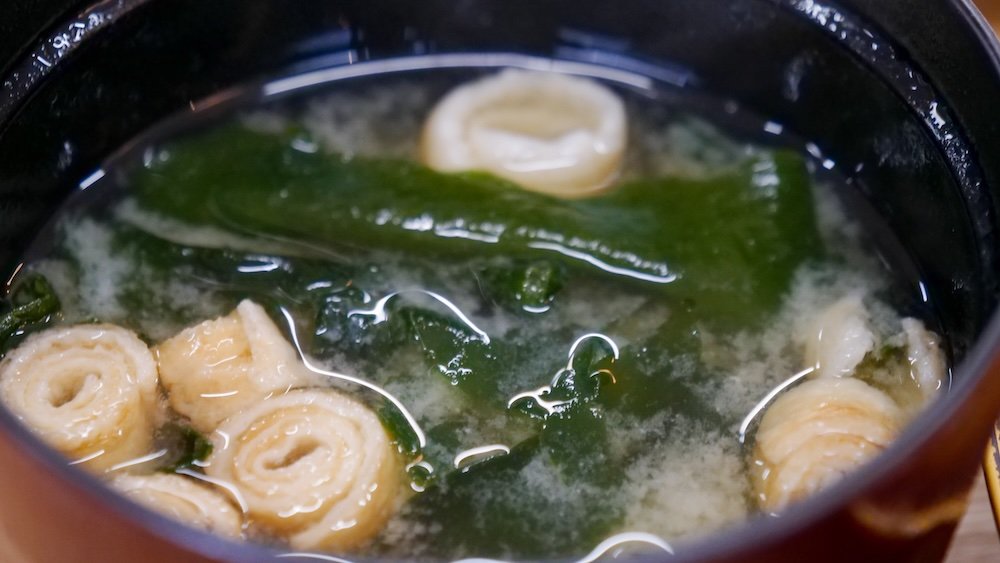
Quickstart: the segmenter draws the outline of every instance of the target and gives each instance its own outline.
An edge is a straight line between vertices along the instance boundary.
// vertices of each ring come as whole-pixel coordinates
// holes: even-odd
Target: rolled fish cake
[[[80,325],[50,329],[29,337],[0,363],[0,397],[7,408],[50,445],[84,467],[93,471],[103,471],[149,453],[158,416],[157,370],[155,360],[144,342],[129,330],[109,325]]]
[[[625,152],[627,127],[624,105],[611,90],[591,80],[552,73],[531,72],[511,69],[456,88],[438,103],[425,124],[421,144],[422,160],[432,168],[443,171],[482,170],[515,182],[528,189],[562,197],[578,197],[607,186],[617,177]]]
[[[183,476],[172,474],[157,473],[149,475],[136,475],[124,474],[116,476],[111,482],[112,487],[121,492],[128,498],[160,513],[191,526],[232,538],[241,538],[243,520],[241,512],[221,493],[212,489],[210,485],[202,484]]]
[[[870,326],[869,318],[870,314],[863,302],[863,295],[859,292],[845,296],[819,313],[813,321],[810,330],[805,352],[807,365],[814,368],[818,375],[830,377],[850,376],[859,363],[876,347],[876,336]]]
[[[214,452],[207,461],[206,472],[210,477],[229,483],[239,491],[254,521],[284,535],[295,549],[349,550],[364,544],[376,534],[392,513],[402,479],[396,451],[377,416],[364,405],[337,392],[328,390],[298,390],[262,401],[245,411],[225,421],[213,434]]]
[[[820,378],[805,382],[784,394],[768,409],[757,432],[751,466],[754,488],[761,508],[772,512],[780,510],[792,502],[809,496],[829,486],[888,447],[904,423],[903,413],[888,395],[859,380],[851,378]]]
[[[296,352],[261,306],[246,299],[229,315],[193,326],[155,347],[162,384],[168,394],[170,404],[176,411],[190,419],[193,426],[203,432],[211,432],[224,420],[274,394],[281,394],[309,380],[309,374]]]
[[[921,321],[911,318],[900,319],[900,333],[883,335],[875,328],[861,292],[853,292],[817,313],[804,346],[806,363],[813,371],[811,378],[782,395],[767,409],[757,431],[751,462],[752,479],[760,506],[771,512],[780,510],[790,503],[813,494],[829,486],[885,449],[903,427],[940,389],[947,377],[947,369],[938,337],[926,329]]]

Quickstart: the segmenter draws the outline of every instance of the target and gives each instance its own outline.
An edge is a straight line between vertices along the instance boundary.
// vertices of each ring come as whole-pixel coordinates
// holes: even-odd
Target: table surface
[[[996,561],[1000,561],[1000,540],[994,520],[984,480],[978,479],[972,494],[968,511],[960,524],[945,563],[958,563]]]

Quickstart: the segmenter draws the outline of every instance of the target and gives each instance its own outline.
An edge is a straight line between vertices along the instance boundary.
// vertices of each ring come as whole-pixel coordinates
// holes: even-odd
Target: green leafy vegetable
[[[536,260],[532,261],[521,261],[509,266],[494,266],[486,268],[481,272],[482,288],[490,299],[511,310],[522,310],[534,313],[545,311],[565,284],[565,269],[558,264],[545,260]]]
[[[496,382],[485,380],[502,373],[502,366],[506,359],[496,351],[494,346],[482,336],[460,322],[423,309],[406,308],[396,312],[396,318],[405,324],[411,337],[421,348],[429,365],[449,380],[452,385],[474,389],[482,396],[496,395],[497,389]]]
[[[778,151],[755,156],[732,172],[703,180],[663,178],[628,183],[600,196],[582,200],[562,200],[525,190],[484,174],[441,174],[409,161],[346,159],[296,150],[290,140],[230,126],[168,146],[170,157],[139,172],[134,179],[138,199],[144,207],[188,222],[230,226],[327,244],[457,256],[509,256],[545,259],[655,287],[715,319],[744,322],[758,318],[777,304],[798,264],[822,254],[815,223],[812,194],[803,160],[794,153]]]
[[[538,559],[554,552],[572,553],[608,534],[621,516],[621,509],[615,506],[608,491],[583,482],[575,483],[573,495],[560,494],[557,485],[566,478],[550,460],[538,438],[532,438],[515,446],[509,453],[475,465],[464,471],[455,471],[410,501],[401,514],[402,518],[413,522],[414,540],[428,547],[425,556],[445,558],[461,552],[503,554],[519,554],[519,558]],[[434,521],[434,526],[417,524]]]
[[[402,453],[409,455],[415,455],[419,453],[421,448],[419,438],[405,416],[394,405],[388,404],[378,409],[377,413],[383,425],[396,442],[399,449]]]
[[[191,427],[174,423],[168,423],[157,431],[156,441],[174,456],[170,459],[166,460],[159,470],[163,472],[174,473],[183,470],[195,469],[210,456],[213,450],[213,443],[199,432]]]
[[[0,351],[5,350],[12,337],[31,326],[43,322],[60,310],[60,303],[52,287],[44,277],[35,275],[28,277],[17,284],[9,298],[12,308],[0,316]]]

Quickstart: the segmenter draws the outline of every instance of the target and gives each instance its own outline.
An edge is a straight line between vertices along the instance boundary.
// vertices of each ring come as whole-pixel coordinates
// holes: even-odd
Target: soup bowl
[[[888,267],[911,284],[941,321],[954,367],[949,391],[916,420],[882,456],[833,487],[789,509],[778,518],[763,516],[683,546],[673,558],[683,561],[838,561],[848,557],[866,560],[934,561],[945,553],[1000,405],[1000,319],[996,309],[1000,276],[1000,47],[975,8],[966,0],[924,0],[917,10],[909,0],[823,0],[423,0],[295,0],[102,0],[33,0],[0,6],[0,274],[5,281],[18,270],[17,257],[68,195],[93,181],[103,159],[159,120],[186,112],[208,111],[227,100],[235,87],[274,90],[280,76],[297,76],[308,82],[364,62],[489,53],[518,54],[582,62],[650,74],[675,86],[724,98],[793,133],[817,160],[847,175],[847,197],[882,246]],[[68,465],[7,413],[0,409],[0,558],[4,561],[288,561],[332,558],[235,543],[192,529],[119,498],[97,479]]]

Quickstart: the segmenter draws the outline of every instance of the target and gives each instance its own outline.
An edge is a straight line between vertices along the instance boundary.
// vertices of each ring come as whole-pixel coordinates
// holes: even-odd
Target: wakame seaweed
[[[809,177],[802,156],[786,151],[762,152],[729,171],[703,180],[667,177],[629,182],[606,193],[582,200],[563,200],[525,190],[483,173],[442,174],[410,161],[358,158],[297,150],[291,139],[229,126],[164,146],[166,157],[136,171],[131,180],[141,207],[187,222],[299,239],[337,247],[379,248],[432,255],[477,257],[491,255],[553,260],[572,268],[584,268],[657,288],[710,319],[740,324],[759,318],[777,306],[797,265],[823,255],[816,225]]]
[[[163,449],[172,455],[169,459],[161,460],[162,464],[158,471],[169,473],[175,473],[193,469],[198,470],[199,463],[205,461],[211,454],[213,450],[212,442],[205,436],[193,428],[176,423],[168,423],[158,429],[155,437],[156,441]]]
[[[415,540],[426,546],[424,556],[447,557],[459,547],[496,554],[517,554],[522,558],[540,558],[554,550],[571,552],[608,534],[621,517],[621,507],[615,499],[613,487],[600,488],[594,483],[577,482],[573,495],[553,495],[554,491],[544,488],[548,479],[553,483],[573,475],[563,476],[560,468],[547,462],[552,453],[538,437],[526,440],[512,448],[509,454],[493,458],[470,467],[467,471],[455,471],[413,499],[402,510],[400,517],[415,524]],[[586,439],[591,437],[580,433],[565,438]],[[484,491],[504,491],[508,494],[484,495]],[[436,522],[436,526],[416,525],[421,522]],[[529,470],[539,471],[543,477],[532,475]]]
[[[530,261],[518,261],[512,265],[496,266],[489,266],[481,270],[478,276],[480,288],[484,295],[493,302],[512,310],[533,313],[544,312],[551,304],[566,282],[566,269],[559,264],[548,260],[534,260]]]
[[[6,310],[0,314],[0,353],[6,351],[9,342],[16,335],[34,325],[41,323],[60,310],[60,302],[53,288],[43,276],[35,275],[19,282],[13,289],[7,299]]]

